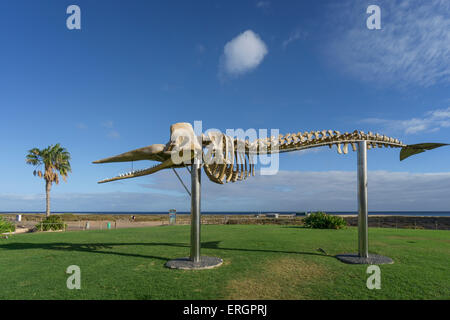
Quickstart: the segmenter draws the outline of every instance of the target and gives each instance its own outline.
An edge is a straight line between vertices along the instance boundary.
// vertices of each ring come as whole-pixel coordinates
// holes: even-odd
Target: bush
[[[0,234],[2,233],[11,232],[15,231],[15,224],[11,222],[6,220],[2,217],[0,217]]]
[[[38,231],[60,230],[64,230],[66,226],[61,216],[53,215],[55,216],[51,216],[47,217],[35,226]]]
[[[324,212],[316,212],[312,213],[303,220],[305,226],[309,228],[326,229],[339,229],[343,228],[347,225],[345,220],[341,217],[337,216],[329,215]]]

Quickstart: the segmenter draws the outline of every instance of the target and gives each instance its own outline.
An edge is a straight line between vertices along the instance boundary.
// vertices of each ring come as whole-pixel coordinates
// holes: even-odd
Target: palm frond
[[[29,150],[27,155],[26,156],[26,163],[29,164],[34,165],[38,165],[42,163],[41,150],[37,149],[39,148],[34,148]]]
[[[58,143],[57,144],[48,146],[47,148],[43,149],[34,148],[28,151],[26,158],[26,163],[32,165],[37,166],[43,164],[45,168],[43,173],[39,170],[34,170],[33,174],[45,179],[51,183],[55,182],[57,185],[59,182],[58,171],[65,182],[70,171],[71,173],[71,167],[70,163],[71,157],[69,152]]]

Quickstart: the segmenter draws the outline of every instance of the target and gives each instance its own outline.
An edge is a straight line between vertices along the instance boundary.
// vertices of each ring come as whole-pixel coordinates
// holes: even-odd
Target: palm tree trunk
[[[49,217],[50,215],[50,196],[51,182],[46,180],[46,217]]]

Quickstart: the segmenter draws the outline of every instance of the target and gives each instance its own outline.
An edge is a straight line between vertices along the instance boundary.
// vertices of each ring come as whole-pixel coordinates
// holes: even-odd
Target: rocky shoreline
[[[435,230],[450,230],[450,217],[436,216],[392,216],[380,215],[378,216],[369,216],[368,223],[369,227],[390,228],[424,229]],[[272,218],[262,217],[258,218],[252,217],[236,217],[234,216],[227,219],[226,224],[269,224],[292,225],[303,225],[302,221],[304,217],[288,217]],[[354,215],[341,216],[346,221],[348,226],[358,226],[358,217]],[[205,219],[207,224],[208,219]]]
[[[369,216],[368,223],[369,227],[401,228],[416,229],[450,230],[450,217],[434,216]],[[348,216],[344,218],[349,226],[357,226],[358,222],[357,216]]]
[[[63,219],[68,226],[68,230],[81,230],[86,229],[86,222],[89,222],[90,229],[106,229],[109,221],[111,228],[119,228],[142,227],[164,225],[169,225],[169,220],[168,215],[134,215],[134,220],[132,215],[115,215],[93,214],[88,215],[66,214],[62,214]],[[369,216],[369,227],[392,228],[424,229],[435,230],[450,230],[450,217],[438,216],[395,216],[380,215],[376,216]],[[303,225],[304,216],[282,215],[278,217],[272,217],[249,215],[202,215],[202,224],[258,224]],[[21,222],[16,222],[16,226],[32,227],[44,218],[44,215],[30,214],[23,214]],[[190,223],[190,215],[183,214],[177,215],[176,224],[181,225]],[[341,216],[346,221],[348,226],[357,226],[358,219],[356,215]],[[3,214],[2,216],[11,221],[15,219],[15,214]]]

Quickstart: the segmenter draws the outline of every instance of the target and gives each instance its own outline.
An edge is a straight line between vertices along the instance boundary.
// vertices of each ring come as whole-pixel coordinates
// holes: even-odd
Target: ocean
[[[370,211],[369,215],[403,216],[446,216],[450,217],[450,211]],[[141,212],[125,211],[121,212],[113,211],[115,212],[109,211],[102,212],[96,211],[52,211],[52,214],[103,214],[136,215],[140,214],[153,215],[168,214],[168,211],[162,212],[163,211],[153,212]],[[234,212],[216,211],[203,211],[202,215],[244,215],[267,214],[271,213],[288,214],[294,214],[301,215],[305,213],[305,211],[252,211]],[[42,214],[45,212],[37,211],[0,211],[0,214]],[[357,211],[345,211],[339,212],[325,211],[330,214],[341,215],[357,215]],[[181,211],[176,214],[190,214],[190,212]]]

